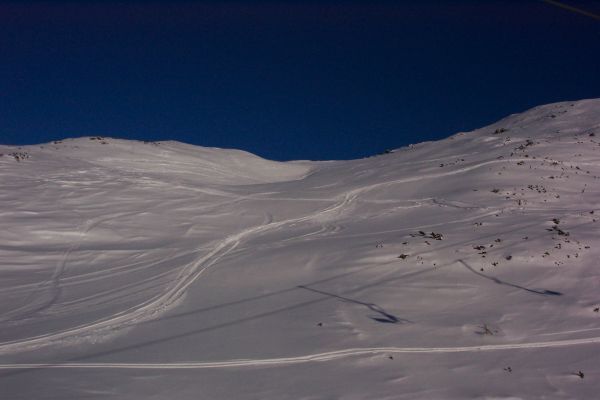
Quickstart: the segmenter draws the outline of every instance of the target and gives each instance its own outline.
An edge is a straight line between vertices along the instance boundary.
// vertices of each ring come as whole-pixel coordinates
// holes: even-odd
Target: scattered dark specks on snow
[[[570,236],[570,233],[562,230],[563,229],[558,228],[557,224],[556,226],[555,224],[552,228],[548,228],[547,231],[555,232],[559,234],[557,235],[564,236]]]
[[[411,234],[412,237],[419,236],[426,238],[437,240],[443,240],[443,234],[434,232],[431,232],[428,234],[423,231],[418,231],[418,234]],[[430,243],[425,242],[428,244]]]
[[[26,152],[14,152],[9,154],[12,156],[13,156],[16,161],[19,162],[22,160],[29,159],[30,157],[30,155]]]

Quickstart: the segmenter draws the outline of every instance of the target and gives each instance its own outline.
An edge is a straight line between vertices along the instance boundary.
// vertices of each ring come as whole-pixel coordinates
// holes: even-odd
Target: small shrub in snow
[[[492,336],[499,332],[498,331],[489,327],[488,324],[484,323],[484,324],[480,326],[481,330],[481,331],[477,333],[484,335],[488,335]]]

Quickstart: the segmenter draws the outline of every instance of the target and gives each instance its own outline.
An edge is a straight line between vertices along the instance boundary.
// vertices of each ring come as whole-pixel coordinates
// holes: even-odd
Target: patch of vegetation
[[[15,152],[8,154],[13,157],[14,157],[17,162],[19,162],[22,160],[29,159],[30,157],[30,155],[26,152]]]

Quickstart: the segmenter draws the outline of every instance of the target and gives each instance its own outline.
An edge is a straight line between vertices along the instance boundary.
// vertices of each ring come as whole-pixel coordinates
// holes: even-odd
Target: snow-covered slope
[[[351,161],[277,163],[240,151],[202,148],[174,142],[147,143],[105,138],[79,138],[35,146],[0,148],[0,397],[14,399],[156,398],[161,399],[334,399],[594,398],[600,390],[600,269],[600,99],[544,105],[472,132],[458,134],[441,141],[417,144],[381,156]]]

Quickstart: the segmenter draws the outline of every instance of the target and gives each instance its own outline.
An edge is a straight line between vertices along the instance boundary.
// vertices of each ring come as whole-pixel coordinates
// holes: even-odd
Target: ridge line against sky
[[[70,137],[99,135],[141,140],[174,140],[210,147],[239,148],[269,159],[352,159],[485,126],[501,118],[541,104],[600,97],[600,26],[596,18],[600,13],[600,3],[580,1],[461,1],[451,2],[330,1],[166,2],[36,2],[0,3],[0,144],[33,144]]]

